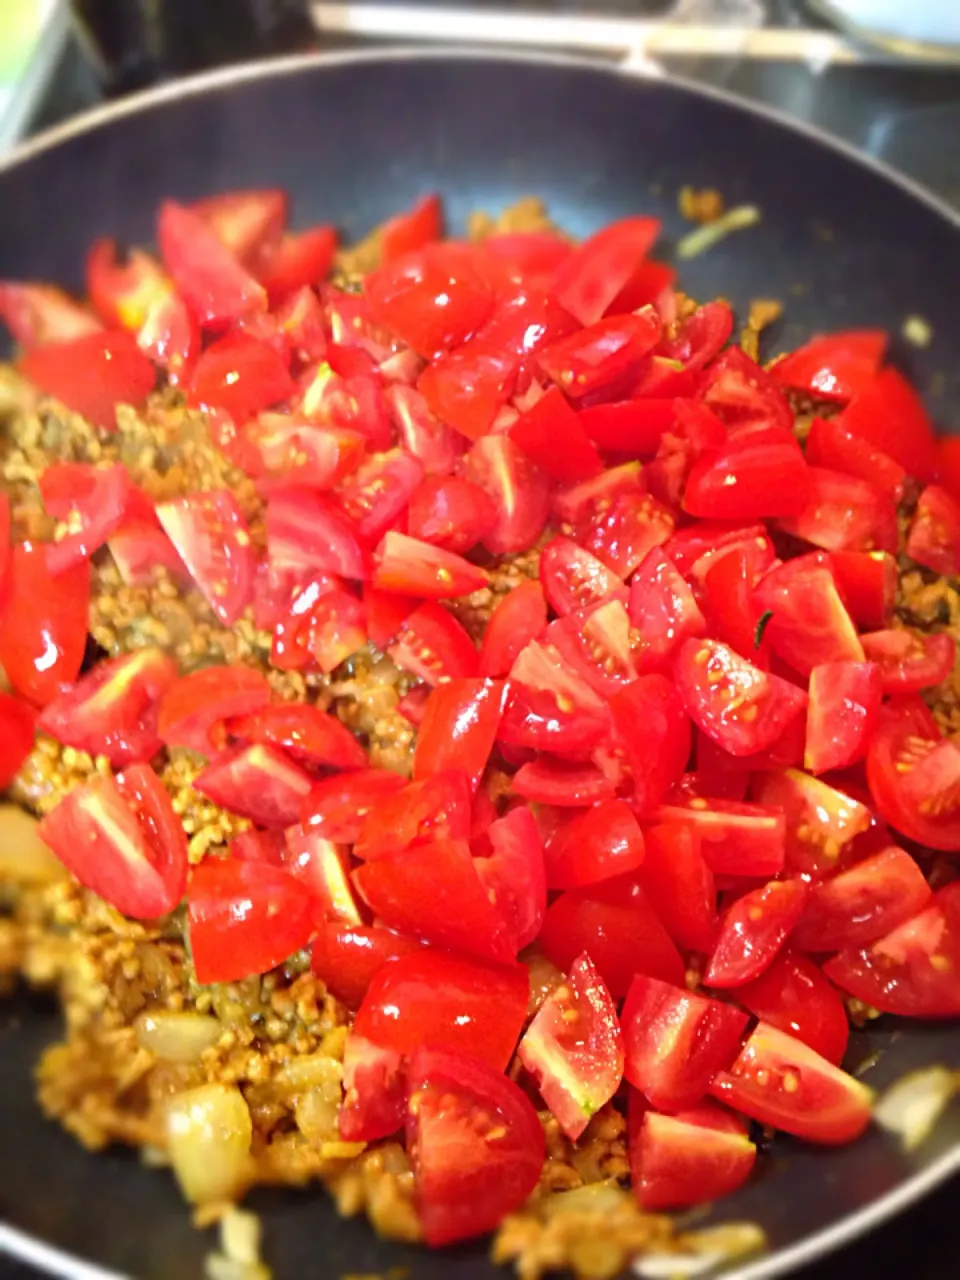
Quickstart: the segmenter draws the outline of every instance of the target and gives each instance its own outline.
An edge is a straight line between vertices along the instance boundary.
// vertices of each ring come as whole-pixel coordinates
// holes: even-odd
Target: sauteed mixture
[[[823,1145],[855,1141],[871,1121],[871,1091],[842,1068],[849,1026],[883,1014],[960,1017],[960,755],[958,458],[872,329],[823,337],[762,367],[757,333],[779,308],[760,304],[739,336],[726,301],[693,302],[655,258],[656,220],[629,217],[574,245],[533,201],[472,221],[469,241],[442,240],[440,202],[432,195],[347,250],[328,226],[291,232],[283,192],[256,190],[160,208],[156,251],[92,245],[83,303],[44,283],[0,284],[0,310],[20,351],[1,379],[0,781],[10,801],[0,812],[0,969],[59,995],[66,1031],[37,1066],[39,1104],[90,1149],[126,1142],[172,1170],[203,1224],[258,1184],[325,1183],[343,1214],[365,1212],[383,1235],[440,1246],[495,1231],[493,1254],[531,1279],[554,1267],[611,1277],[635,1254],[694,1247],[667,1213],[728,1195],[749,1177],[771,1130]]]

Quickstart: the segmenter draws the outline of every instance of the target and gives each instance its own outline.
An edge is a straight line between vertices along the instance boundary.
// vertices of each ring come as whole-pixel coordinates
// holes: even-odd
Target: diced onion
[[[766,1246],[766,1238],[761,1228],[753,1223],[734,1222],[683,1234],[678,1242],[685,1252],[652,1254],[640,1258],[634,1264],[634,1272],[646,1280],[671,1280],[702,1275],[738,1257],[761,1250]]]
[[[541,1207],[544,1217],[550,1218],[572,1212],[597,1213],[611,1212],[619,1208],[630,1198],[628,1193],[613,1182],[590,1183],[568,1191],[556,1192],[545,1198]]]
[[[761,215],[759,208],[752,205],[740,205],[730,210],[717,220],[697,228],[679,241],[676,250],[676,256],[680,259],[691,259],[713,247],[732,232],[745,229],[760,221]]]
[[[170,1159],[182,1191],[189,1201],[199,1204],[230,1200],[243,1188],[249,1177],[252,1121],[245,1101],[238,1087],[212,1083],[176,1095],[167,1103],[166,1130]]]
[[[912,1072],[897,1082],[884,1093],[874,1108],[874,1118],[881,1127],[900,1136],[905,1150],[912,1150],[926,1140],[943,1112],[960,1087],[960,1075],[941,1065]]]
[[[933,337],[933,330],[930,324],[924,317],[917,315],[910,315],[905,318],[902,327],[902,335],[906,341],[919,348],[925,348],[929,346]]]
[[[49,848],[41,841],[37,833],[39,824],[36,819],[13,804],[0,804],[0,879],[22,885],[39,885],[51,883],[66,876],[65,869]]]
[[[230,1260],[250,1266],[258,1264],[260,1260],[261,1220],[254,1214],[232,1206],[223,1215],[220,1222],[221,1252]]]
[[[193,1012],[161,1011],[141,1014],[136,1021],[135,1028],[138,1043],[164,1061],[181,1064],[188,1064],[198,1061],[205,1050],[215,1044],[223,1032],[223,1027],[217,1018]]]

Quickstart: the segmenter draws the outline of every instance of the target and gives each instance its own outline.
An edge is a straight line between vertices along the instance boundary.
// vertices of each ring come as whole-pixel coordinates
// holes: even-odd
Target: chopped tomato
[[[294,823],[284,830],[284,843],[280,856],[280,865],[310,890],[315,902],[315,916],[320,914],[358,927],[364,922],[351,887],[345,851],[313,830]]]
[[[941,484],[955,500],[960,500],[960,445],[956,436],[940,436],[937,440],[938,464],[937,471]]]
[[[388,651],[397,665],[433,685],[450,678],[476,676],[478,665],[478,654],[469,634],[451,613],[436,601],[428,600],[410,613],[402,625]]]
[[[377,376],[363,371],[340,375],[328,363],[321,363],[304,371],[298,380],[298,391],[293,400],[294,408],[312,421],[334,429],[355,431],[362,435],[371,449],[379,451],[388,449],[390,444],[390,424],[385,394]]]
[[[682,642],[690,637],[702,635],[706,629],[706,622],[693,593],[663,548],[655,547],[649,551],[631,579],[629,610],[630,622],[640,633],[640,670],[658,670],[666,666]]]
[[[226,626],[232,626],[252,602],[255,559],[248,528],[236,498],[231,491],[223,489],[193,494],[161,504],[156,508],[156,514],[164,529],[217,618]]]
[[[641,816],[652,812],[671,788],[677,784],[689,760],[691,744],[690,723],[675,685],[661,673],[651,673],[641,677],[609,698],[615,733],[613,744],[614,757],[625,761],[632,776],[633,786],[632,805]]]
[[[418,606],[420,602],[407,596],[380,591],[368,583],[363,583],[363,601],[367,632],[370,643],[382,650],[386,649],[397,635],[405,621]]]
[[[447,598],[470,594],[488,584],[488,573],[454,553],[394,531],[389,531],[375,552],[373,585],[382,590],[431,598]]]
[[[688,822],[669,821],[645,829],[645,855],[639,878],[654,909],[675,943],[684,950],[708,952],[714,947],[718,928],[717,899],[714,876],[702,854],[700,837],[696,828]]]
[[[165,789],[150,765],[134,764],[116,777],[100,775],[67,793],[39,825],[38,834],[79,882],[124,914],[137,919],[154,919],[169,913],[179,904],[185,890],[188,864],[186,835]]]
[[[168,290],[169,284],[157,261],[149,254],[141,250],[131,249],[124,264],[119,264],[116,242],[109,238],[100,238],[92,244],[86,258],[85,269],[87,292],[94,307],[107,326],[128,328],[136,333],[141,328],[155,296]]]
[[[866,658],[878,667],[884,694],[905,694],[933,687],[947,679],[953,671],[956,654],[956,642],[948,632],[923,633],[907,628],[898,628],[869,633],[861,637]]]
[[[877,376],[887,345],[887,334],[881,330],[852,330],[814,338],[776,362],[771,369],[773,376],[785,386],[806,392],[816,399],[846,403],[866,390]]]
[[[529,994],[529,979],[524,966],[495,967],[418,946],[381,967],[373,977],[357,1013],[351,1032],[403,1055],[411,1055],[422,1045],[468,1053],[495,1069],[505,1070],[513,1055],[525,1021]]]
[[[320,495],[292,489],[270,495],[266,518],[268,550],[271,566],[278,570],[288,569],[308,573],[324,571],[353,579],[363,579],[369,576],[365,554],[354,525],[330,500]]]
[[[630,809],[622,800],[612,799],[564,816],[545,846],[545,862],[548,888],[552,890],[582,887],[636,870],[644,859],[644,838],[636,819]]]
[[[634,1193],[643,1209],[648,1212],[685,1208],[717,1200],[736,1191],[749,1177],[756,1161],[756,1148],[747,1135],[742,1123],[729,1112],[707,1100],[670,1117],[647,1110],[631,1127],[629,1152]],[[636,1095],[632,1095],[630,1105],[632,1110]]]
[[[603,462],[576,414],[558,387],[552,387],[522,415],[510,432],[511,439],[545,474],[558,481],[567,482],[585,478],[603,471]]]
[[[837,420],[843,428],[866,440],[876,449],[894,459],[911,475],[924,482],[934,479],[937,465],[936,441],[930,419],[919,396],[899,371],[887,366],[854,397]]]
[[[576,544],[572,539],[561,536],[551,540],[540,552],[539,579],[548,603],[557,614],[565,615],[588,607],[612,597],[626,600],[627,592],[622,580],[588,551]]]
[[[761,1021],[731,1068],[718,1074],[709,1090],[717,1099],[763,1124],[813,1142],[828,1145],[842,1144],[858,1138],[870,1122],[872,1091],[827,1061],[801,1041]]]
[[[544,637],[599,696],[608,697],[634,682],[638,675],[633,656],[633,643],[628,614],[624,602],[612,598],[593,609],[585,609],[558,619],[548,626]]]
[[[777,875],[783,868],[785,854],[786,824],[783,812],[767,804],[751,804],[717,798],[705,799],[697,796],[683,800],[678,797],[661,806],[655,815],[658,822],[688,822],[700,837],[702,855],[707,865],[715,874],[740,877]]]
[[[727,451],[728,431],[723,422],[705,404],[685,399],[676,399],[674,403],[673,421],[665,431],[658,445],[655,458],[646,468],[645,474],[651,493],[671,506],[679,506],[695,465],[702,460],[700,474]],[[707,486],[712,483],[706,473]],[[703,500],[713,502],[707,495]]]
[[[520,280],[551,275],[574,254],[575,248],[568,240],[558,233],[547,230],[538,230],[497,233],[484,238],[483,247],[512,278]]]
[[[600,741],[609,730],[611,720],[608,706],[564,659],[553,646],[532,640],[521,652],[511,670],[507,688],[507,698],[499,732],[500,742],[566,754],[588,751]]]
[[[306,772],[274,747],[262,743],[225,751],[216,757],[194,781],[195,788],[225,809],[249,818],[263,827],[286,827],[297,822],[302,802],[311,790],[313,780]]]
[[[896,551],[898,538],[895,506],[890,498],[869,482],[825,468],[810,466],[808,472],[807,503],[797,515],[778,519],[780,529],[827,551]]]
[[[303,288],[320,284],[329,272],[337,245],[337,232],[332,226],[318,226],[301,232],[285,234],[276,245],[264,250],[258,258],[254,268],[256,276],[266,293],[272,306]]]
[[[439,946],[487,960],[508,963],[516,958],[517,944],[507,923],[486,895],[466,841],[440,840],[411,846],[401,852],[363,864],[354,873],[355,885],[373,912],[389,926]]]
[[[449,352],[444,356],[428,365],[418,379],[417,388],[434,416],[471,440],[476,441],[489,430],[499,410],[508,400],[515,384],[518,364],[517,357],[476,338]]]
[[[366,753],[351,732],[334,716],[322,710],[319,706],[305,703],[278,703],[253,713],[230,718],[225,725],[227,739],[243,743],[257,743],[275,746],[307,766],[339,769],[362,769],[366,767]]]
[[[765,806],[782,812],[786,820],[786,866],[790,871],[819,878],[836,870],[850,841],[869,828],[871,817],[866,805],[844,792],[797,769],[789,768],[781,771],[771,771],[755,781],[753,795]]]
[[[622,1040],[614,1002],[586,953],[576,959],[564,983],[550,992],[522,1038],[517,1055],[523,1065],[536,1079],[542,1097],[567,1137],[576,1142],[592,1116],[612,1097],[621,1083],[624,1061]]]
[[[494,556],[527,549],[536,542],[546,522],[548,511],[548,483],[545,476],[531,463],[507,435],[488,435],[477,441],[461,460],[461,471],[464,476],[484,490],[493,503],[498,516],[495,528],[483,538],[483,544]]]
[[[670,361],[679,362],[685,374],[702,369],[717,357],[728,341],[733,330],[734,320],[732,309],[726,302],[712,301],[698,308],[682,321],[675,337],[661,343],[657,353]],[[641,386],[634,394],[660,394],[661,392],[651,392],[650,386]],[[663,390],[662,394],[669,394],[668,390]]]
[[[637,373],[641,362],[661,337],[661,322],[653,307],[647,307],[634,314],[607,317],[582,330],[555,340],[537,353],[539,369],[571,399],[582,401],[589,397],[617,398]]]
[[[867,758],[867,774],[871,795],[880,814],[897,830],[919,843],[933,848],[954,851],[960,849],[960,749],[952,739],[936,739],[917,727],[908,716],[897,714],[895,703],[883,718],[869,746]]]
[[[508,674],[520,653],[530,641],[537,639],[545,629],[547,621],[547,608],[541,583],[535,580],[525,580],[499,599],[489,619],[484,633],[480,655],[480,674],[489,677],[498,677]]]
[[[518,950],[530,945],[539,935],[546,910],[547,898],[543,846],[536,823],[528,808],[518,807],[491,822],[485,833],[485,842],[492,851],[491,856],[475,857],[474,864],[488,898],[506,921],[515,938]]]
[[[552,296],[583,325],[591,325],[600,319],[631,279],[659,234],[661,225],[656,218],[628,217],[617,221],[603,228],[585,241],[560,266],[552,282]]]
[[[304,825],[316,830],[318,834],[336,843],[353,844],[359,837],[366,817],[373,808],[402,789],[407,782],[403,777],[388,770],[369,768],[324,778],[313,786],[300,808],[299,818]]]
[[[705,978],[707,985],[719,988],[735,988],[754,980],[769,967],[785,941],[795,928],[807,904],[808,888],[803,880],[797,878],[781,881],[773,881],[740,897],[729,908],[721,920],[718,938],[710,956]]]
[[[407,451],[422,463],[427,475],[445,475],[452,469],[461,453],[465,441],[432,414],[422,392],[411,386],[395,385],[387,389],[386,398],[391,418],[396,428],[400,442]]]
[[[381,263],[388,264],[440,238],[442,227],[442,211],[440,197],[434,192],[423,198],[410,209],[387,220],[377,229]]]
[[[174,280],[179,291],[204,326],[221,328],[250,311],[266,309],[267,292],[244,267],[235,255],[197,213],[172,201],[166,201],[161,207],[158,225],[158,241],[164,265]]]
[[[471,793],[466,775],[461,771],[450,770],[443,773],[432,774],[409,783],[393,794],[381,797],[364,819],[353,850],[356,857],[369,862],[400,852],[411,845],[427,840],[460,840],[469,837],[471,822]]]
[[[859,628],[870,630],[880,629],[888,626],[893,616],[897,582],[897,566],[893,555],[883,551],[839,551],[831,554],[830,561],[836,582],[850,615]]]
[[[831,879],[813,887],[808,902],[792,936],[793,945],[802,951],[821,952],[835,951],[847,947],[859,947],[877,940],[921,911],[928,905],[931,891],[918,865],[909,854],[893,845],[881,852],[863,860]]]
[[[238,981],[246,977],[266,973],[306,946],[313,930],[313,905],[309,891],[287,872],[267,863],[207,858],[193,869],[187,894],[190,949],[197,981],[202,984]]]
[[[114,534],[123,521],[132,486],[126,466],[120,465],[97,467],[82,463],[55,463],[45,469],[40,478],[39,487],[48,514],[67,525],[70,532],[47,548],[47,563],[51,573],[56,575],[88,558]]]
[[[90,591],[90,569],[87,561],[76,564],[53,577],[46,563],[46,544],[26,542],[12,548],[3,585],[0,613],[0,663],[14,691],[35,705],[43,706],[57,696],[63,684],[74,681],[78,676],[86,648]]]
[[[729,426],[755,429],[777,426],[791,432],[793,424],[793,415],[781,390],[774,377],[763,369],[737,346],[730,346],[711,364],[705,376],[705,385],[700,392],[702,400]]]
[[[402,449],[397,448],[368,457],[339,487],[337,500],[364,540],[371,543],[378,542],[395,524],[407,506],[411,496],[424,475],[422,465]]]
[[[792,720],[803,712],[807,700],[805,694],[794,685],[753,665],[728,646],[714,641],[690,638],[679,649],[675,671],[677,686],[687,712],[698,727],[732,755],[745,755],[768,748],[778,739]]]
[[[939,574],[950,577],[960,575],[960,503],[940,485],[929,485],[921,493],[908,535],[905,550],[912,559]]]
[[[354,925],[341,920],[327,920],[318,926],[312,945],[311,956],[311,970],[336,997],[352,1007],[359,1005],[375,976],[383,966],[402,956],[423,949],[419,942],[378,926]]]
[[[123,330],[112,332],[94,332],[68,340],[55,342],[28,352],[19,363],[21,373],[43,391],[97,426],[110,431],[116,427],[116,408],[120,404],[139,406],[154,388],[156,377],[153,365],[141,351],[133,335]]]
[[[157,648],[146,648],[99,664],[73,686],[46,705],[37,722],[39,728],[61,743],[94,756],[105,755],[116,769],[136,761],[149,761],[163,745],[157,731],[158,702],[178,677],[174,660]]]
[[[27,351],[51,344],[66,343],[101,331],[103,327],[95,315],[57,287],[33,282],[2,281],[0,285],[0,317],[17,343]]]
[[[800,1040],[834,1065],[842,1063],[848,1041],[849,1023],[845,1006],[837,991],[816,965],[806,957],[789,949],[784,949],[760,977],[737,990],[737,1000],[761,1020]]]
[[[203,352],[193,370],[187,392],[189,403],[204,408],[221,408],[239,422],[243,422],[275,404],[291,399],[295,388],[286,363],[269,344],[245,332],[237,331],[221,337]]]
[[[521,1207],[538,1182],[546,1153],[543,1131],[533,1106],[517,1085],[485,1064],[460,1053],[423,1047],[414,1054],[409,1064],[406,1145],[413,1169],[419,1215],[427,1244],[436,1247],[481,1235],[497,1227],[506,1215]]]
[[[315,663],[323,673],[328,674],[337,668],[367,642],[363,606],[356,594],[327,581],[324,575],[317,575],[295,593],[288,611],[275,624],[271,653],[271,664],[281,670],[300,670]]]
[[[165,745],[185,747],[200,754],[209,756],[223,745],[222,734],[215,739],[212,732],[224,721],[262,711],[270,702],[270,686],[259,670],[241,666],[210,666],[198,670],[177,680],[164,695],[160,703],[157,728],[159,736]]]
[[[534,760],[522,765],[512,779],[512,790],[518,795],[541,804],[562,807],[576,807],[595,804],[615,798],[616,790],[614,782],[593,765],[575,763],[541,754]]]
[[[814,774],[845,768],[864,758],[878,720],[883,689],[880,671],[874,662],[834,662],[815,666],[810,676],[804,767]]]
[[[498,521],[496,508],[487,493],[477,485],[462,477],[451,476],[429,476],[416,486],[410,496],[407,515],[409,535],[450,551],[463,555],[492,533]]]
[[[254,258],[266,246],[275,243],[282,233],[287,217],[288,198],[285,191],[278,189],[252,189],[217,194],[194,203],[191,207],[192,213],[200,217],[221,243],[242,262]]]
[[[638,974],[631,982],[621,1015],[625,1054],[625,1077],[657,1110],[680,1111],[700,1103],[716,1073],[727,1069],[736,1057],[748,1016],[737,1008],[644,974]]]
[[[808,468],[799,445],[792,434],[779,428],[760,429],[751,426],[740,431],[733,431],[724,445],[717,450],[705,450],[692,465],[683,493],[683,507],[689,514],[710,519],[755,519],[763,517],[795,516],[804,510],[807,494]]]
[[[137,344],[142,353],[154,363],[164,369],[171,386],[182,386],[188,381],[201,349],[201,334],[197,319],[184,300],[171,284],[166,290],[154,294],[146,310],[143,322],[136,335]]]
[[[428,244],[394,262],[389,262],[367,276],[364,283],[364,291],[373,318],[429,360],[463,343],[477,331],[488,317],[493,307],[493,292],[477,269],[476,255],[469,247],[450,242],[439,244]]]
[[[664,298],[672,298],[672,287],[678,278],[676,269],[662,262],[651,260],[646,260],[640,263],[629,280],[608,308],[611,315],[636,310],[645,305],[651,304],[656,305],[661,314],[666,315]]]
[[[588,438],[602,450],[639,457],[654,457],[665,431],[672,426],[675,418],[677,401],[672,398],[650,398],[602,404],[580,410],[578,415],[580,423]]]
[[[36,714],[28,703],[8,693],[0,692],[0,788],[6,788],[14,779],[33,747],[35,738]]]
[[[807,675],[820,663],[863,662],[863,647],[837,588],[829,557],[821,553],[812,553],[789,560],[770,569],[760,580],[755,589],[756,601],[763,611],[770,614],[763,633],[777,654],[803,675]]]
[[[636,973],[679,984],[684,982],[684,964],[678,951],[658,918],[637,877],[632,875],[619,877],[580,889],[565,891],[548,907],[538,944],[548,959],[564,972],[568,972],[578,955],[587,952],[613,997],[618,999],[625,995]]]
[[[868,441],[846,430],[838,420],[814,418],[806,442],[806,458],[812,465],[848,474],[869,482],[890,498],[895,503],[900,503],[908,474],[900,464],[874,448]]]
[[[247,425],[245,434],[257,453],[258,488],[263,492],[292,485],[317,490],[329,489],[357,469],[361,462],[365,446],[365,438],[358,432],[345,429],[321,427],[283,414],[263,413],[256,422]]]
[[[478,786],[496,739],[502,714],[504,691],[503,680],[459,678],[448,681],[434,689],[428,699],[419,729],[413,764],[413,778],[426,778],[450,769],[463,770],[475,792]]]

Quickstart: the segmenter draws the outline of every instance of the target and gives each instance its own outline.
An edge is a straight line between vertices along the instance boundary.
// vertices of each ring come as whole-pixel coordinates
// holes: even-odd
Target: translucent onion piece
[[[13,804],[0,804],[0,880],[22,885],[43,885],[64,878],[68,873],[49,848],[37,836],[38,821],[23,810]]]
[[[905,1150],[913,1150],[927,1139],[941,1115],[960,1087],[960,1075],[943,1066],[935,1066],[910,1073],[897,1082],[884,1093],[874,1108],[874,1118],[881,1127],[900,1136]]]
[[[252,1124],[247,1105],[239,1089],[234,1086],[212,1083],[176,1095],[167,1103],[166,1126],[168,1148],[172,1165],[185,1197],[193,1203],[201,1204],[230,1200],[241,1191],[249,1179]]]
[[[761,213],[757,207],[750,205],[741,205],[732,209],[715,221],[697,228],[679,241],[676,248],[676,256],[680,259],[691,259],[713,247],[732,232],[745,229],[760,221]]]
[[[153,1013],[144,1013],[136,1020],[135,1029],[138,1043],[164,1061],[181,1064],[189,1064],[199,1060],[204,1050],[215,1044],[224,1031],[219,1019],[198,1013],[161,1011]]]

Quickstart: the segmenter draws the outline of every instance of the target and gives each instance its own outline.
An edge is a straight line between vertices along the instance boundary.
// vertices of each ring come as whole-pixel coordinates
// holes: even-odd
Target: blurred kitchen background
[[[579,53],[610,60],[626,60],[650,75],[667,70],[773,106],[802,121],[824,129],[900,169],[960,207],[960,0],[420,0],[414,4],[397,0],[0,0],[0,150],[106,99],[198,69],[303,49],[337,50],[424,41]]]

